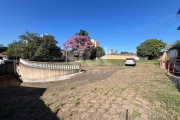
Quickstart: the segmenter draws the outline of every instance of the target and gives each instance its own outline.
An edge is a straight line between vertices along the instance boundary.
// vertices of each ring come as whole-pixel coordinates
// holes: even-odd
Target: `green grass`
[[[97,60],[80,60],[80,62],[82,65],[83,66],[111,66],[109,65],[114,66],[124,66],[124,61],[126,60],[120,59],[101,59]],[[48,63],[64,65],[75,64],[77,64],[77,62],[46,62]],[[156,63],[159,61],[157,60],[136,60],[137,63]]]
[[[157,63],[159,61],[157,60],[136,60],[137,63]]]
[[[141,113],[137,110],[133,110],[132,114],[130,116],[134,119],[141,116]]]
[[[82,66],[111,66],[109,65],[114,66],[124,66],[124,61],[126,60],[118,59],[104,59],[102,60],[82,60],[81,62]],[[158,60],[136,60],[137,64],[140,63],[158,63]]]
[[[180,118],[180,112],[179,114],[180,108],[180,94],[177,88],[176,89],[176,85],[171,82],[171,80],[163,75],[163,72],[161,72],[157,70],[157,71],[154,72],[154,75],[155,79],[151,81],[153,83],[148,87],[149,89],[149,91],[144,92],[142,91],[143,96],[147,101],[153,105],[151,106],[154,112],[150,113],[151,115],[150,119],[154,120],[158,118],[159,119],[175,120],[179,120]],[[165,77],[162,77],[163,76]],[[156,104],[157,103],[159,104]]]

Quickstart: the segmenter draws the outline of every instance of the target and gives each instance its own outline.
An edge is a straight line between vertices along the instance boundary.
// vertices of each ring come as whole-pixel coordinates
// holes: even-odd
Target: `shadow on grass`
[[[53,113],[43,101],[42,99],[41,101],[41,97],[46,90],[46,88],[39,88],[27,87],[23,87],[19,86],[21,87],[6,87],[0,88],[0,120],[7,120],[5,119],[12,120],[16,119],[19,120],[42,120],[58,120],[58,117],[56,117],[56,113]]]
[[[8,75],[4,76],[0,76],[0,88],[7,87],[17,87],[21,85],[22,81],[18,80],[18,77],[14,75]]]

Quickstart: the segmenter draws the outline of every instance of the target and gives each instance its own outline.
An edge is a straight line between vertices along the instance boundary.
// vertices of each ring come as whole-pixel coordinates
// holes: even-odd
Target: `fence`
[[[170,59],[167,63],[167,73],[166,73],[172,82],[176,84],[178,90],[180,91],[180,59],[174,58],[174,57]]]
[[[177,57],[173,57],[169,59],[169,62],[168,60],[166,64],[167,68],[166,66],[167,70],[167,74],[170,75],[174,76],[174,75],[178,77],[180,77],[180,59],[175,58]]]
[[[60,76],[65,75],[76,73],[80,72],[81,70],[81,64],[76,62],[75,63],[67,64],[60,64],[44,62],[36,62],[28,61],[21,59],[20,58],[20,62],[18,66],[17,64],[17,73],[23,78],[29,79],[44,78]]]

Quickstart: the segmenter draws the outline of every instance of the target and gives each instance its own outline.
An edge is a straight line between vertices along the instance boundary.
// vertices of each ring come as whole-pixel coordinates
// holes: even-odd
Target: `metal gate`
[[[9,61],[7,62],[3,63],[5,64],[0,64],[0,76],[7,75],[13,75],[14,73],[15,68],[14,63],[13,61]]]

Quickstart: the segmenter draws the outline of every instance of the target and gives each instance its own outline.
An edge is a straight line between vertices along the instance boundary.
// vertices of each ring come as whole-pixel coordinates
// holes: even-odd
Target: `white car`
[[[125,66],[130,65],[136,66],[136,62],[135,58],[126,58],[125,62]]]

